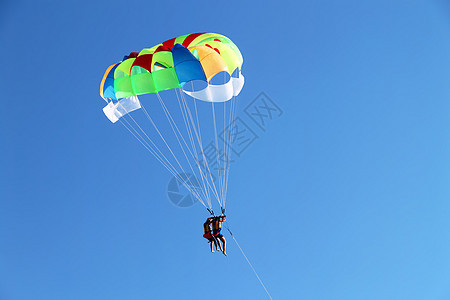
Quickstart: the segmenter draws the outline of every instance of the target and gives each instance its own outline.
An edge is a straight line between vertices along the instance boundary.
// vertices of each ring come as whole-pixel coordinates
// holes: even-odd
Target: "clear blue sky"
[[[179,210],[167,200],[166,189],[170,176],[125,130],[108,122],[101,110],[104,104],[97,92],[105,68],[129,51],[142,49],[178,35],[202,31],[223,33],[233,40],[243,52],[246,83],[239,100],[247,104],[263,90],[285,113],[273,121],[238,161],[230,178],[227,210],[234,233],[275,299],[450,299],[450,6],[443,1],[300,1],[284,2],[216,1],[14,1],[0,1],[1,110],[0,125],[0,300],[161,299],[265,299],[265,293],[229,236],[229,256],[208,253],[208,245],[202,237],[202,223],[207,215],[201,205]]]

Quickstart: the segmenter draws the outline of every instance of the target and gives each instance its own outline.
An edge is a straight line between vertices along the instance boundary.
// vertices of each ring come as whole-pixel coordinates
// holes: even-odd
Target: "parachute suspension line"
[[[216,160],[218,167],[218,172],[217,170],[218,176],[218,182],[219,190],[222,190],[222,181],[221,166],[219,158],[219,152],[220,150],[218,146],[218,136],[217,131],[216,118],[215,107],[214,102],[211,102],[212,106],[213,118],[214,126],[215,140]],[[221,208],[222,210],[223,204],[223,198],[218,200]],[[223,197],[223,193],[221,196]]]
[[[191,124],[193,130],[196,135],[198,144],[207,167],[208,168],[207,162],[203,149],[201,142],[201,138],[199,138],[197,131],[196,133],[194,122],[192,118],[192,115],[189,115],[190,117],[189,127],[188,127],[191,132],[191,136],[192,135]],[[211,187],[211,185],[208,180],[207,176],[202,172],[201,173],[201,174],[205,179],[208,185],[208,186],[213,193],[216,198],[218,197],[218,194],[214,185],[214,181],[212,181],[213,187]],[[188,105],[185,99],[183,98],[182,97],[183,103],[183,108],[184,110],[183,115],[186,115],[186,120],[187,118],[188,112],[188,109],[190,114],[190,111]],[[196,162],[199,168],[201,169],[200,162],[197,156],[196,158]],[[197,151],[196,147],[194,146],[195,150],[196,151]],[[180,93],[182,96],[181,92]],[[209,189],[208,192],[209,194]],[[195,145],[195,141],[194,144]]]
[[[232,153],[232,144],[233,144],[236,137],[237,126],[233,126],[230,128],[232,128],[229,132],[229,143],[228,141],[230,148],[229,147],[229,152],[228,154],[230,159],[231,159]],[[232,100],[233,105],[233,109],[230,121],[230,125],[231,124],[236,120],[237,111],[236,113],[237,107],[237,98],[235,97],[234,96]],[[227,195],[228,191],[228,180],[231,169],[229,169],[228,172],[227,177],[227,181],[225,191],[225,195]]]
[[[213,187],[211,189],[211,184],[210,186],[209,182],[205,175],[205,177],[208,183],[208,185],[216,198],[217,199],[219,198],[218,193],[214,183],[214,180],[212,179],[212,175],[206,158],[203,149],[201,138],[201,131],[200,133],[200,137],[195,127],[195,122],[193,119],[191,112],[187,103],[186,99],[184,98],[182,93],[179,94],[181,94],[181,98],[183,102],[183,106],[186,111],[186,115],[189,115],[190,122],[191,124],[197,139],[198,144],[204,160],[208,173],[210,176]],[[196,161],[198,165],[200,164],[199,160],[197,159]],[[194,103],[195,105],[195,100]]]
[[[171,164],[169,160],[161,151],[157,146],[148,136],[143,130],[131,116],[132,115],[126,115],[129,116],[140,129],[141,131],[147,138],[153,146],[159,153],[159,156],[156,152],[145,139],[145,138],[140,135],[137,131],[137,129],[133,127],[133,125],[129,123],[125,115],[124,119],[127,123],[135,132],[146,144],[149,147],[146,149],[151,148],[154,152],[153,154],[149,149],[149,152],[155,156],[162,164],[164,162],[162,161],[161,161],[160,157],[164,158],[166,164],[170,165],[172,172],[176,172],[176,168]],[[124,123],[122,121],[122,124],[126,127]],[[127,129],[132,133],[128,128]],[[136,137],[134,134],[133,135]]]
[[[231,161],[232,151],[232,144],[233,144],[236,127],[232,125],[233,121],[235,120],[236,114],[236,109],[237,105],[236,101],[236,97],[233,97],[231,101],[230,118],[229,122],[229,126],[227,142],[228,146],[227,147],[227,159]],[[230,164],[230,168],[227,169],[226,179],[225,180],[224,197],[225,201],[227,199],[228,189],[228,181],[230,174],[231,165]]]
[[[181,148],[184,149],[180,142],[178,138],[178,135],[176,134],[172,125],[173,124],[177,130],[177,131],[187,148],[192,157],[194,158],[194,155],[189,147],[174,120],[169,111],[164,103],[163,99],[160,97],[159,93],[157,93],[159,101],[165,113],[169,123],[171,126],[173,131],[179,142]]]
[[[178,95],[178,89],[175,89],[175,92],[179,106],[188,135],[192,148],[192,150],[195,155],[193,154],[193,157],[199,170],[202,182],[207,198],[209,204],[211,205],[211,199],[209,189],[211,187],[208,181],[207,182],[206,174],[203,173],[203,171],[200,166],[198,159],[197,151],[193,137],[192,132],[190,125],[191,124],[187,122],[187,117],[185,111],[182,106],[181,103],[180,98]],[[207,185],[208,183],[209,188],[207,188],[205,182],[205,178],[206,180]]]
[[[228,142],[230,147],[228,153],[228,154],[231,160],[231,158],[233,149],[231,148],[233,143],[236,138],[236,136],[237,126],[232,126],[232,128],[229,132],[229,140]],[[233,97],[233,111],[231,117],[230,124],[232,124],[236,119],[237,111],[236,113],[237,107],[237,98],[235,97]],[[228,188],[228,179],[230,170],[228,170],[227,178],[227,182],[225,192],[225,194],[227,194]]]
[[[231,148],[234,131],[234,127],[232,126],[232,122],[234,121],[237,104],[236,106],[236,97],[233,96],[231,100],[229,118],[228,127],[229,127],[227,139],[227,147],[225,148],[226,152],[226,157],[227,161],[230,161],[231,159],[232,152]],[[225,173],[226,178],[224,180],[224,189],[223,193],[224,205],[225,207],[227,197],[228,185],[229,176],[231,165],[230,163],[228,167],[226,170],[226,175]]]
[[[156,125],[153,121],[151,117],[147,114],[146,115],[153,126],[158,133],[161,138],[170,152],[180,168],[183,173],[186,173],[173,151],[164,138]],[[134,119],[129,113],[129,115],[130,117],[143,133],[150,141],[152,141],[145,132]],[[188,178],[189,183],[193,186],[194,186],[190,178]],[[198,195],[199,197],[201,196],[199,195]]]
[[[207,180],[206,176],[200,166],[198,159],[198,155],[196,154],[192,156],[194,157],[193,158],[197,167],[199,171],[203,187],[209,204],[212,206],[211,201],[211,197],[210,190],[211,186]],[[183,121],[185,125],[186,129],[192,149],[193,153],[197,153],[197,151],[193,137],[192,132],[190,125],[187,121],[187,118],[185,114],[184,110],[182,106],[176,90],[175,91],[180,110],[181,113],[183,117]],[[206,185],[207,183],[208,187]],[[206,179],[206,184],[205,182]]]
[[[215,192],[217,196],[217,198],[216,198],[220,206],[221,206],[220,196],[217,190],[216,185],[214,181],[211,169],[209,165],[209,163],[205,156],[205,154],[203,148],[201,130],[200,123],[198,115],[198,110],[196,101],[193,101],[194,103],[195,112],[196,116],[197,124],[197,128],[199,133],[200,139],[201,149],[204,159],[206,166],[210,176],[211,181],[213,184]],[[189,109],[189,115],[191,116],[190,110],[188,106],[187,108]],[[191,83],[193,89],[193,84],[191,81]]]
[[[227,121],[226,115],[227,115],[227,101],[224,102],[223,117],[223,130],[224,134],[222,138],[224,147],[223,146],[225,160],[226,162],[226,166],[224,169],[222,188],[221,192],[222,196],[222,203],[223,207],[222,210],[224,214],[224,212],[226,204],[226,195],[224,191],[228,181],[228,173],[231,166],[231,160],[228,154],[230,146],[227,136],[230,135],[225,131],[227,130],[227,126],[230,126],[230,120],[228,120],[228,124],[226,123]],[[233,102],[231,100],[230,102],[230,116],[233,105],[232,107]],[[224,85],[226,82],[226,73],[224,73]],[[231,76],[230,79],[231,81]]]
[[[224,127],[224,130],[226,134],[223,138],[225,157],[225,158],[229,163],[226,168],[225,171],[222,188],[222,194],[223,204],[225,207],[226,203],[226,196],[225,189],[228,183],[228,174],[230,170],[231,164],[231,159],[228,152],[230,147],[229,138],[231,126],[230,120],[228,119],[228,131],[226,131],[225,130],[227,130],[227,127]],[[231,111],[233,108],[233,99],[231,99],[230,104],[230,117],[231,115]]]
[[[197,108],[196,101],[193,101],[196,113],[197,125],[197,130],[195,127],[195,122],[192,115],[191,111],[183,94],[184,93],[179,93],[181,94],[181,98],[183,101],[184,106],[187,112],[188,112],[189,118],[193,127],[200,149],[201,152],[206,166],[206,170],[208,171],[211,182],[214,189],[212,190],[220,206],[220,204],[219,195],[215,184],[212,175],[209,165],[204,152],[203,147],[201,136],[201,133],[199,125],[198,112]]]
[[[230,162],[227,158],[226,153],[226,147],[227,147],[225,135],[226,135],[225,129],[226,131],[226,111],[227,105],[226,105],[228,101],[224,101],[223,108],[223,135],[222,139],[223,143],[223,149],[226,162],[226,166],[224,170],[222,186],[221,194],[222,198],[222,203],[223,207],[222,210],[224,210],[226,200],[224,197],[224,193],[225,177],[227,170],[230,166],[229,167]],[[226,75],[224,72],[224,85],[226,82]]]
[[[195,174],[195,172],[188,157],[182,144],[179,138],[178,139],[178,135],[179,133],[180,136],[187,148],[192,157],[194,157],[194,156],[186,142],[178,127],[166,106],[163,100],[160,96],[158,92],[157,94],[158,98],[161,105],[163,109],[167,119],[182,151],[188,163],[193,175]],[[206,195],[204,191],[202,189],[202,193],[209,205],[211,206],[210,200],[209,199]],[[148,114],[145,110],[145,112],[148,117]],[[176,133],[175,128],[178,132],[178,134]]]
[[[202,200],[195,191],[191,190],[189,186],[186,185],[184,181],[175,171],[175,169],[170,163],[164,155],[163,154],[163,158],[167,161],[165,163],[162,159],[148,143],[126,119],[125,116],[123,119],[127,122],[128,126],[120,119],[119,120],[124,127],[146,148],[148,152],[154,156],[166,169],[194,195],[205,208],[209,209],[208,207]],[[133,130],[133,131],[128,127],[129,125]]]
[[[230,128],[226,133],[224,137],[224,146],[225,158],[229,163],[231,160],[229,153],[231,146],[229,141],[230,131],[231,127],[231,123],[230,118],[231,120],[231,114],[233,107],[233,98],[230,102],[230,111],[229,115],[228,124],[227,126],[230,127]],[[231,166],[230,162],[224,172],[224,182],[222,186],[223,187],[222,192],[223,204],[226,205],[226,196],[225,189],[228,183],[228,178],[229,170]],[[226,119],[225,115],[224,117],[224,121]],[[224,126],[225,131],[227,127]]]
[[[236,239],[231,231],[228,226],[225,226],[225,227],[228,231],[236,244],[240,250],[247,262],[250,267],[260,283],[264,289],[270,300],[272,298],[270,294],[260,278],[256,271],[247,257],[243,250],[240,246]]]
[[[224,170],[222,186],[221,194],[222,196],[222,214],[224,214],[226,202],[226,200],[224,192],[224,187],[227,179],[226,175],[231,163],[229,159],[228,158],[227,152],[228,143],[227,145],[226,134],[226,120],[227,102],[229,101],[224,101],[223,110],[223,130],[224,136],[222,137],[223,143],[223,147],[226,164],[226,166]],[[226,73],[224,73],[223,83],[225,84],[226,82]],[[232,79],[230,76],[230,80]],[[230,108],[231,110],[231,105]]]
[[[177,174],[176,170],[167,158],[161,152],[155,144],[150,140],[152,143],[161,154],[164,159],[165,159],[166,163],[162,160],[156,152],[155,152],[149,144],[126,119],[125,117],[124,119],[127,123],[133,130],[142,140],[142,142],[121,120],[122,126],[123,124],[125,128],[127,128],[130,133],[152,154],[172,175],[190,191],[205,207],[207,207],[196,191],[192,190],[189,186],[186,185],[185,180],[184,180]],[[166,165],[168,164],[171,168],[170,168]],[[151,148],[153,152],[150,150]]]
[[[198,135],[196,131],[195,130],[194,123],[191,116],[190,121],[190,122],[186,121],[188,125],[188,132],[190,132],[190,135],[192,139],[191,141],[193,144],[194,151],[197,151],[192,133],[192,129],[193,130],[197,137],[197,139],[200,149],[202,149],[203,149],[201,144],[199,141]],[[205,180],[208,185],[209,189],[206,189],[208,193],[208,195],[210,195],[209,190],[210,190],[214,193],[215,191],[209,182],[207,177],[205,173],[202,170],[198,156],[195,156],[194,159],[200,171],[200,175],[201,175],[203,180]],[[183,108],[182,113],[186,120],[188,115],[187,111],[189,108],[187,103],[185,99],[183,98],[182,97],[183,103]],[[201,150],[205,160],[206,162],[205,154],[204,156],[203,150]],[[213,195],[217,198],[217,193]],[[180,95],[182,96],[182,94],[180,91]],[[192,128],[191,126],[192,123]]]
[[[144,146],[161,164],[167,168],[169,172],[173,173],[175,169],[165,157],[164,156],[165,161],[162,160],[162,159],[149,144],[145,140],[137,131],[126,119],[124,116],[123,120],[125,120],[129,126],[134,130],[132,132],[125,123],[120,118],[119,120],[126,129]],[[137,135],[138,136],[140,137],[138,139]]]
[[[130,114],[127,115],[133,120],[133,121],[140,130],[145,136],[165,159],[169,162],[169,161],[164,155],[162,152],[156,145],[152,140]],[[152,119],[150,117],[150,120],[153,125],[165,143],[175,160],[183,173],[186,173],[181,165],[173,152],[170,147],[162,136]],[[183,179],[182,181],[180,176],[177,176],[173,175],[192,193],[193,193],[200,202],[204,203],[203,200],[200,200],[201,197],[197,191],[191,192],[194,189],[189,188],[187,184],[186,184]],[[188,178],[189,183],[193,186],[194,186],[190,178]],[[176,169],[171,165],[172,167],[175,171],[176,173]]]
[[[181,106],[178,95],[175,89],[175,94],[176,94],[179,106],[183,116],[183,119],[187,128],[188,135],[190,138],[191,144],[193,148],[192,152],[177,125],[163,101],[159,96],[160,102],[164,109],[167,117],[168,114],[168,121],[170,117],[170,119],[178,132],[178,133],[183,141],[192,157],[196,163],[200,173],[205,192],[204,193],[207,199],[209,204],[212,205],[211,203],[209,189],[207,189],[204,180],[206,176],[203,172],[200,166],[197,158],[194,154],[196,150],[195,143],[193,143],[192,132],[191,128],[187,126],[185,113],[181,110]],[[189,161],[185,152],[183,151],[193,173],[195,173],[192,166]],[[171,125],[173,131],[176,136],[182,150],[184,149],[180,142],[174,129]],[[212,188],[209,182],[207,180],[206,182],[210,188]],[[170,125],[170,120],[169,123]]]

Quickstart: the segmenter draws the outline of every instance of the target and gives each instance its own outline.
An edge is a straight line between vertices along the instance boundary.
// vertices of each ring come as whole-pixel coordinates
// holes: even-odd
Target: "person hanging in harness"
[[[212,234],[212,230],[211,226],[213,218],[214,217],[209,217],[211,218],[207,218],[207,219],[203,225],[204,227],[204,233],[203,237],[207,239],[208,240],[210,244],[211,252],[214,253],[213,245],[213,243],[217,251],[219,251],[216,239]]]
[[[226,221],[226,215],[222,215],[224,216],[216,216],[212,218],[213,236],[214,237],[219,240],[219,247],[220,247],[224,255],[227,256],[226,251],[226,241],[224,237],[220,232],[222,228],[220,227],[222,227],[221,223],[225,221]],[[222,242],[222,246],[220,243],[220,242]]]

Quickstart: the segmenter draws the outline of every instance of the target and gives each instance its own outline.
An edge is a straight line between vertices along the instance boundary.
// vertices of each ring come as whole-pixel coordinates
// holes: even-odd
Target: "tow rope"
[[[256,271],[250,262],[246,255],[242,249],[231,231],[227,225],[223,226],[227,229],[233,239],[243,255],[249,265],[256,276],[258,280],[264,289],[270,299],[272,300],[272,298],[270,294],[266,288],[262,281],[258,275]]]

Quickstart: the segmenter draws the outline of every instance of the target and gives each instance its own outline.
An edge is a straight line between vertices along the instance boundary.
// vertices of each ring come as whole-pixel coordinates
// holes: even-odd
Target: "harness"
[[[204,226],[204,230],[205,234],[210,232],[212,231],[211,228],[211,224],[210,222],[206,222],[202,225]]]

